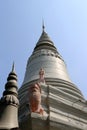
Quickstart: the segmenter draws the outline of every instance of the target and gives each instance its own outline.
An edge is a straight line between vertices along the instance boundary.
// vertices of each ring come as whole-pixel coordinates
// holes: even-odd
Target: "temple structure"
[[[32,53],[27,62],[26,70],[23,82],[18,92],[18,95],[20,104],[19,106],[17,95],[17,76],[15,72],[13,67],[11,72],[8,77],[7,82],[5,86],[5,90],[1,99],[0,100],[0,129],[3,130],[10,130],[14,129],[27,130],[87,130],[87,102],[84,98],[81,92],[78,88],[71,80],[68,74],[66,66],[64,60],[58,51],[53,42],[45,31],[45,27],[43,26],[42,34],[41,35]],[[19,112],[18,109],[18,105],[19,107]]]
[[[64,60],[57,50],[57,49],[54,44],[45,31],[43,25],[43,30],[41,35],[31,55],[28,60],[24,79],[23,83],[20,89],[19,90],[19,99],[20,103],[19,114],[19,121],[20,129],[23,130],[87,130],[87,104],[81,92],[77,87],[75,84],[73,84],[69,77]]]
[[[17,89],[18,90],[17,80],[17,76],[14,69],[14,63],[12,69],[12,70],[9,74],[7,79],[7,83],[5,85],[5,92],[4,90],[3,95],[1,99],[0,100],[0,130],[18,130],[19,126],[18,119],[18,108],[19,104],[18,95]]]

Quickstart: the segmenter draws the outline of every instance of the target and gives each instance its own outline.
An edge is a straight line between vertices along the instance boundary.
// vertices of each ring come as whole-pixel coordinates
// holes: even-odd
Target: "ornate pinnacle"
[[[15,66],[14,61],[12,67],[12,72],[16,71],[15,70]]]
[[[45,29],[44,23],[44,20],[43,19],[42,27],[43,33]]]

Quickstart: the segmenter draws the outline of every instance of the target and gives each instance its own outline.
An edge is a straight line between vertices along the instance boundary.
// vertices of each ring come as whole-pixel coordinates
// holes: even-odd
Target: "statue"
[[[38,114],[44,115],[45,112],[41,105],[41,88],[39,84],[37,83],[33,84],[29,87],[29,103],[31,112],[40,113]]]
[[[45,72],[43,68],[41,68],[39,72],[39,82],[45,83],[45,77],[44,79]]]

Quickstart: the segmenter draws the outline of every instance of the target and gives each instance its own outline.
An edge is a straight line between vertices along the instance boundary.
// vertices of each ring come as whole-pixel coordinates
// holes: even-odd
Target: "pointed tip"
[[[15,66],[14,61],[12,67],[12,72],[16,71],[15,70]]]
[[[42,26],[42,30],[44,33],[45,28],[44,21],[43,19]]]

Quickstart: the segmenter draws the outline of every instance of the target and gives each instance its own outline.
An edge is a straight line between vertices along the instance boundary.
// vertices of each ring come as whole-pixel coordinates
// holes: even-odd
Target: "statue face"
[[[34,104],[42,102],[41,101],[41,89],[39,85],[40,84],[32,84],[29,89],[29,101],[32,103],[30,104],[34,103]]]
[[[35,83],[37,84],[32,84],[29,88],[29,101],[31,109],[31,111],[35,112],[36,111],[39,109],[41,102],[41,90],[39,84]]]
[[[34,85],[30,87],[30,89],[31,93],[36,92],[40,92],[40,87],[36,84],[34,84]]]
[[[29,93],[35,93],[36,92],[41,93],[41,89],[39,85],[40,84],[35,84],[31,85],[29,89]]]
[[[44,110],[41,105],[41,88],[39,84],[37,82],[36,84],[32,84],[29,88],[29,103],[30,111],[33,112],[38,113],[42,115],[43,115],[44,111]]]

